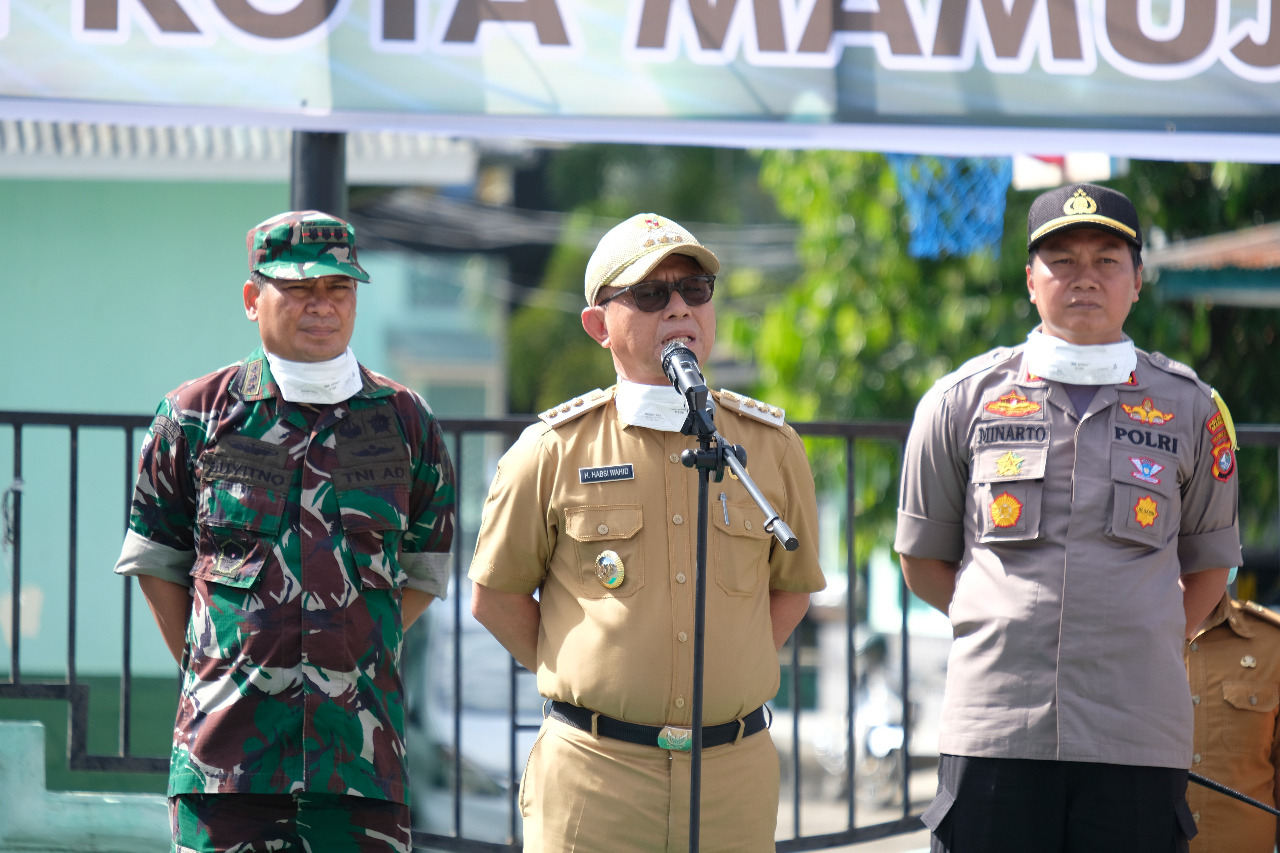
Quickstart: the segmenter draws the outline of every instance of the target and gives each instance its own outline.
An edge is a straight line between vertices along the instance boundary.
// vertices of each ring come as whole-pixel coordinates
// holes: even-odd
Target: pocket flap
[[[973,466],[972,481],[976,483],[983,483],[1043,479],[1047,462],[1047,446],[1020,446],[1016,447],[1004,445],[995,447],[985,448],[978,452]]]
[[[589,507],[569,508],[565,510],[565,528],[568,535],[575,540],[583,542],[630,538],[642,528],[642,507],[638,505],[620,505],[607,507]]]
[[[1224,700],[1237,709],[1250,711],[1269,712],[1277,708],[1280,703],[1280,685],[1233,681],[1224,681],[1223,686]]]

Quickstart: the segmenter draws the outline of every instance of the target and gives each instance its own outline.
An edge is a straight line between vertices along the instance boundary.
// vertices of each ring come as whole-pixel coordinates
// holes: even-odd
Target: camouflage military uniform
[[[186,384],[166,397],[145,440],[126,542],[117,573],[153,575],[193,587],[194,605],[188,625],[168,795],[330,793],[408,803],[401,676],[401,585],[443,595],[453,531],[454,476],[437,424],[419,395],[362,367],[363,389],[344,402],[312,408],[281,399],[261,348],[247,360]]]

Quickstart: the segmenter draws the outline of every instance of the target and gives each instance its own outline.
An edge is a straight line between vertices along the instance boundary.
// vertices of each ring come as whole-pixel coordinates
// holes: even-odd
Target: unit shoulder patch
[[[583,414],[608,402],[613,397],[611,393],[597,388],[580,396],[548,409],[537,416],[540,420],[554,428],[573,420]]]
[[[785,411],[781,408],[750,398],[729,390],[721,389],[717,394],[719,405],[725,408],[751,418],[776,426],[781,427],[784,423]]]

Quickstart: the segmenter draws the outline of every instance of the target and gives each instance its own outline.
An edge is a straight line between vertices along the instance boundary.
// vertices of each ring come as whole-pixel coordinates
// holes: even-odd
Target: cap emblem
[[[1080,188],[1066,201],[1063,207],[1064,214],[1070,215],[1090,215],[1096,213],[1097,209],[1097,204],[1092,198],[1088,196],[1084,189]]]

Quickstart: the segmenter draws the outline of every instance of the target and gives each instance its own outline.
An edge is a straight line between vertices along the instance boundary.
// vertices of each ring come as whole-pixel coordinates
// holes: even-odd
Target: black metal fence
[[[67,764],[73,770],[162,773],[167,770],[168,759],[135,754],[131,729],[135,654],[131,638],[136,617],[131,579],[124,579],[119,643],[119,727],[115,747],[109,754],[93,754],[87,746],[90,687],[78,676],[77,632],[83,620],[79,617],[82,447],[88,434],[95,436],[94,468],[101,468],[103,455],[116,456],[121,485],[118,505],[125,509],[111,546],[116,549],[127,517],[140,436],[149,423],[149,417],[0,411],[0,460],[8,458],[12,468],[2,499],[4,551],[9,566],[8,678],[0,682],[0,699],[54,699],[68,702]],[[843,633],[843,777],[837,784],[836,810],[843,813],[838,830],[803,834],[802,816],[811,806],[805,779],[815,772],[805,764],[801,734],[806,715],[806,647],[799,631],[784,651],[784,683],[789,694],[779,702],[792,710],[785,720],[784,803],[791,819],[780,824],[786,836],[776,844],[779,851],[820,850],[878,839],[920,829],[909,788],[915,763],[911,754],[914,709],[909,598],[904,586],[897,588],[900,615],[895,680],[901,704],[897,716],[904,734],[894,757],[901,770],[894,778],[896,814],[879,810],[874,823],[859,826],[859,783],[855,767],[860,652],[855,646],[864,603],[858,601],[855,568],[859,555],[867,552],[860,541],[859,519],[882,517],[885,507],[866,508],[867,493],[893,502],[894,492],[885,482],[896,481],[896,470],[880,473],[879,491],[868,484],[865,458],[896,460],[908,427],[903,423],[803,423],[794,425],[817,451],[814,471],[828,499],[834,494],[841,535],[836,550],[848,583],[841,605]],[[24,470],[25,442],[37,430],[46,445],[51,431],[66,443],[59,451],[65,464],[65,527],[46,513],[34,533],[42,539],[65,537],[65,619],[68,628],[62,676],[42,672],[30,677],[22,671],[24,494],[35,479],[62,476],[42,466],[33,476]],[[450,735],[438,755],[448,766],[446,817],[414,832],[415,844],[448,852],[518,850],[519,818],[516,803],[521,758],[517,743],[538,721],[522,719],[517,697],[533,677],[513,662],[507,668],[507,767],[501,797],[504,813],[505,841],[483,840],[466,835],[464,780],[468,771],[462,746],[464,715],[462,626],[468,618],[461,594],[431,608],[451,607],[452,642]],[[459,545],[454,549],[454,590],[464,589],[466,566],[492,464],[531,418],[443,419],[459,481]],[[1272,459],[1271,471],[1280,476],[1280,427],[1240,426],[1242,448],[1266,448]],[[115,450],[102,450],[101,437],[115,435]],[[829,558],[823,563],[830,577],[840,574]],[[95,574],[110,571],[108,566],[94,565]],[[1277,520],[1280,508],[1266,510]],[[1274,488],[1264,499],[1275,502]]]

